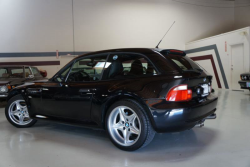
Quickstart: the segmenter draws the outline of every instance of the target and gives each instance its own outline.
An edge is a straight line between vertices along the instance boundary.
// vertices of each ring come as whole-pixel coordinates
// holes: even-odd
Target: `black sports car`
[[[241,74],[240,78],[242,79],[238,82],[240,85],[242,90],[243,89],[249,89],[250,91],[250,73],[244,73],[242,74]]]
[[[217,98],[211,92],[211,87],[212,77],[204,71],[181,51],[177,50],[143,49],[116,49],[91,53],[80,56],[71,61],[64,67],[52,78],[45,82],[37,81],[20,86],[11,91],[8,97],[8,102],[5,113],[8,120],[12,125],[20,128],[29,127],[35,124],[38,119],[60,121],[92,127],[106,129],[111,140],[118,148],[129,151],[135,150],[147,145],[153,138],[156,132],[169,132],[180,131],[190,129],[197,125],[201,126],[206,119],[216,119],[216,113]]]
[[[15,87],[19,85],[21,85],[28,81],[38,80],[43,79],[43,77],[40,73],[38,69],[36,67],[28,66],[14,66],[8,65],[10,66],[0,66],[0,100],[5,100],[8,95],[8,92]]]

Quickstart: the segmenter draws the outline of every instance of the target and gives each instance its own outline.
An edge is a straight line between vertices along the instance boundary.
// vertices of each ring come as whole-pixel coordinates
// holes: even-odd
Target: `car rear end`
[[[242,90],[243,89],[249,89],[250,91],[250,73],[244,73],[242,74],[241,74],[240,78],[242,79],[238,82],[240,85]]]
[[[216,117],[215,112],[218,98],[212,94],[212,76],[208,74],[205,70],[186,56],[185,52],[180,51],[176,50],[161,50],[158,54],[164,57],[166,66],[171,66],[176,72],[161,74],[167,78],[171,78],[162,88],[161,92],[161,96],[158,100],[152,99],[148,99],[146,102],[148,105],[152,114],[153,124],[157,132],[162,132],[179,131],[193,128],[195,126],[203,126],[206,119],[215,119]]]

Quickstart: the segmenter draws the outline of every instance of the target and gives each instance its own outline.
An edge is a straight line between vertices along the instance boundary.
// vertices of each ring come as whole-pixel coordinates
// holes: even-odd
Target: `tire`
[[[25,101],[21,95],[17,95],[13,97],[8,101],[6,108],[5,106],[5,115],[8,121],[14,126],[18,128],[27,128],[33,126],[37,121],[33,119],[30,118],[29,115],[27,107]]]
[[[122,150],[129,151],[134,151],[143,147],[147,145],[153,140],[155,133],[154,129],[153,129],[145,110],[137,101],[128,99],[126,100],[122,100],[115,103],[108,109],[106,116],[106,130],[108,134],[110,139],[115,146]]]

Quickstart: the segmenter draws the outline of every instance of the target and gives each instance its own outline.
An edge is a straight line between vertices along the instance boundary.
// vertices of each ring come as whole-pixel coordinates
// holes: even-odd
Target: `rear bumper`
[[[248,88],[247,86],[247,82],[250,82],[250,81],[242,81],[242,80],[238,82],[240,85],[242,90],[243,89],[249,89],[250,90],[249,86]]]
[[[202,120],[211,115],[215,113],[217,104],[218,98],[212,95],[211,95],[207,97],[206,101],[200,103],[195,101],[174,103],[164,101],[166,100],[158,101],[158,103],[152,103],[152,101],[148,101],[147,103],[150,109],[151,115],[151,121],[155,131],[160,133],[163,132],[172,132],[181,131],[193,128],[194,126]]]

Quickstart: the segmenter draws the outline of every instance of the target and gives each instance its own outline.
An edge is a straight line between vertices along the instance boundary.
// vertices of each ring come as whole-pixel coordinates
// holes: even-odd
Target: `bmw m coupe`
[[[74,59],[65,66],[50,79],[46,81],[40,81],[28,82],[13,89],[8,96],[8,103],[6,107],[5,113],[8,120],[11,124],[19,128],[31,127],[39,120],[44,119],[54,121],[67,122],[71,124],[78,124],[94,128],[98,128],[105,129],[110,139],[114,145],[123,150],[130,151],[136,150],[145,146],[153,140],[155,133],[176,132],[191,129],[195,126],[202,126],[206,119],[216,119],[216,113],[217,98],[211,93],[212,85],[212,76],[207,73],[204,69],[187,57],[185,52],[179,50],[135,48],[133,49],[118,49],[101,51],[89,53],[78,57]]]

